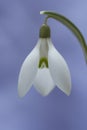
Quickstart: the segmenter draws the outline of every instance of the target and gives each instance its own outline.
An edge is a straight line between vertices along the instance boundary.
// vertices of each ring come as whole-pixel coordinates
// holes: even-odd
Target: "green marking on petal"
[[[44,67],[48,68],[48,62],[47,58],[43,57],[42,57],[39,62],[39,63],[38,67],[41,68],[46,68]]]
[[[59,21],[71,30],[75,36],[76,36],[80,43],[83,50],[86,62],[87,62],[87,45],[83,36],[79,29],[68,19],[65,17],[59,14],[53,12],[47,11],[41,11],[40,14],[46,14],[47,16],[47,18],[52,18],[58,21]]]

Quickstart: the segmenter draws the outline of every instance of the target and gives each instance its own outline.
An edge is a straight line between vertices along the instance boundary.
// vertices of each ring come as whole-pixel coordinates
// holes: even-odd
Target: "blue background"
[[[57,88],[52,91],[51,94],[46,97],[41,96],[36,90],[32,87],[29,93],[22,99],[18,98],[17,88],[18,76],[21,65],[25,58],[33,48],[37,42],[38,38],[39,29],[43,22],[45,16],[42,16],[38,13],[42,10],[49,10],[57,12],[65,16],[71,20],[80,30],[84,36],[87,42],[87,0],[35,0],[0,0],[0,130],[87,130],[87,66],[85,62],[82,50],[78,41],[66,27],[59,23],[54,20],[49,19],[48,22],[51,28],[52,33],[52,40],[55,46],[58,50],[63,56],[66,60],[70,69],[72,81],[72,91],[70,96],[68,97]]]

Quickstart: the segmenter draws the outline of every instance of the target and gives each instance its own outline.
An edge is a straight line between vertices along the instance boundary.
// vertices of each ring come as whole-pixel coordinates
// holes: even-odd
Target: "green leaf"
[[[70,29],[77,38],[78,39],[83,50],[86,62],[87,64],[87,46],[84,38],[82,34],[78,28],[68,19],[66,17],[54,12],[46,11],[41,11],[40,14],[46,14],[47,15],[47,19],[50,18],[52,18],[59,21],[60,22]]]

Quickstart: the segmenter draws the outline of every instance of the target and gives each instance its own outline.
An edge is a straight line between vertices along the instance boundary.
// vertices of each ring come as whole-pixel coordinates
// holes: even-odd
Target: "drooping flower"
[[[27,57],[23,63],[20,71],[18,83],[18,92],[20,97],[21,97],[25,96],[28,91],[29,91],[32,86],[33,85],[40,94],[44,96],[48,95],[55,87],[56,86],[66,94],[69,95],[71,91],[71,79],[69,70],[67,64],[64,59],[56,49],[53,44],[50,37],[50,29],[48,25],[44,24],[43,24],[40,29],[40,36],[38,41],[36,45],[29,55]]]

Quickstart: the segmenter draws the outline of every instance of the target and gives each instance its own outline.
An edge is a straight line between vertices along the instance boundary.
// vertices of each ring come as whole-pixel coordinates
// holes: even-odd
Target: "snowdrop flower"
[[[24,62],[22,66],[19,74],[18,87],[18,92],[20,97],[21,97],[25,96],[30,89],[32,85],[33,85],[40,94],[44,96],[48,95],[55,87],[56,86],[67,95],[70,95],[71,89],[71,79],[69,70],[67,64],[64,59],[56,49],[53,44],[50,37],[50,29],[47,23],[48,18],[52,18],[62,23],[63,24],[75,35],[81,45],[85,58],[87,64],[87,46],[84,38],[82,34],[78,28],[68,19],[66,17],[54,12],[46,11],[41,11],[40,14],[42,14],[47,15],[47,16],[43,25],[41,26],[39,35],[39,39],[36,45],[29,55],[27,57]]]
[[[71,91],[71,79],[69,70],[67,64],[64,59],[56,49],[53,44],[50,37],[50,29],[48,25],[44,24],[43,24],[40,29],[39,39],[36,45],[29,55],[27,57],[22,65],[19,76],[18,85],[18,92],[20,97],[22,97],[26,95],[26,94],[30,89],[32,85],[33,85],[38,92],[42,95],[45,96],[49,94],[55,87],[56,86],[66,94],[69,95]]]

